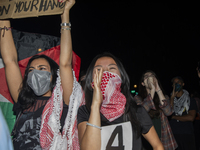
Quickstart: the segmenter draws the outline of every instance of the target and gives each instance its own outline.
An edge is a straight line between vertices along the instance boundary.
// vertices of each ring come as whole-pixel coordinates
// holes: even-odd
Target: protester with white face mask
[[[51,82],[51,73],[47,71],[43,71],[34,69],[34,70],[29,73],[28,75],[27,82],[28,84],[31,88],[35,94],[35,95],[39,96],[43,95],[49,91]]]
[[[77,108],[80,104],[78,101],[74,102],[76,99],[70,94],[79,95],[73,91],[73,85],[81,86],[76,81],[72,68],[72,48],[70,27],[71,25],[69,21],[69,12],[71,8],[75,3],[75,0],[67,0],[65,6],[64,11],[61,17],[61,45],[59,65],[50,58],[45,55],[36,55],[30,58],[26,68],[24,77],[23,79],[18,65],[17,54],[12,35],[10,21],[6,20],[0,20],[0,39],[1,53],[5,66],[6,77],[9,89],[14,102],[13,110],[17,117],[15,125],[12,133],[13,137],[14,150],[41,149],[63,149],[72,148],[72,143],[74,135],[72,129],[75,125],[75,117],[77,112]],[[73,98],[71,102],[71,97]]]

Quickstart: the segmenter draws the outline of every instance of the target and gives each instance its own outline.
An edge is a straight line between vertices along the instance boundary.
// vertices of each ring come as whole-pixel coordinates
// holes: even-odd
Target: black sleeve
[[[141,106],[139,106],[137,110],[137,111],[136,115],[138,120],[139,120],[141,127],[141,133],[144,134],[148,133],[148,132],[153,125],[152,121],[149,115],[145,109]]]
[[[77,124],[81,123],[82,122],[90,120],[89,119],[90,114],[88,110],[84,104],[83,106],[79,107],[77,118]]]
[[[198,111],[197,105],[195,99],[194,98],[190,98],[190,106],[189,110],[194,110]]]

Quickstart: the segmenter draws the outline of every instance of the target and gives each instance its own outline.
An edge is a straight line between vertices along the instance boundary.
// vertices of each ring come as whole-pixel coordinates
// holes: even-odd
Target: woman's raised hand
[[[177,96],[175,95],[177,95],[179,91],[175,91],[175,84],[173,84],[173,89],[171,97],[173,97],[173,98]]]
[[[66,2],[65,5],[64,12],[65,14],[65,11],[69,11],[75,3],[75,0],[57,0],[62,3]]]
[[[148,88],[148,89],[153,90],[155,90],[155,85],[156,87],[155,82],[155,77],[151,76],[150,77],[149,76],[147,80]]]
[[[158,81],[154,76],[154,79],[155,91],[158,92],[161,90],[159,84],[158,85]]]
[[[103,97],[101,91],[101,82],[103,73],[103,69],[102,68],[99,70],[97,69],[96,68],[94,77],[93,82],[93,98],[92,105],[99,105],[99,107],[100,107],[103,100]]]
[[[72,7],[75,3],[75,0],[60,0],[61,3],[64,3],[65,1],[65,7],[62,15],[61,16],[62,23],[67,22],[65,23],[69,23],[69,12]]]

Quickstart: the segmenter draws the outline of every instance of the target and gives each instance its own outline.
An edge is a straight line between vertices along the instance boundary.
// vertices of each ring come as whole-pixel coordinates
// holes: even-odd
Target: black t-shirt
[[[193,124],[194,123],[190,121],[182,122],[183,121],[178,121],[175,119],[170,119],[169,121],[173,134],[194,134]],[[197,106],[195,100],[192,98],[190,98],[190,106],[188,111],[193,110],[197,110]],[[186,108],[185,110],[182,114],[182,116],[184,115],[188,115],[187,114]],[[173,113],[172,116],[176,114],[174,113]]]
[[[16,133],[13,138],[13,142],[14,148],[16,150],[31,150],[35,149],[36,150],[41,150],[39,135],[40,131],[41,122],[41,118],[44,107],[49,99],[51,97],[39,97],[30,108],[27,109],[22,112],[22,110],[19,102],[15,103],[14,102],[13,110],[18,118],[19,115],[19,117],[16,121],[16,123],[14,129],[16,132]],[[62,130],[68,110],[68,106],[63,102],[63,110],[60,122],[61,124],[61,130]]]
[[[148,132],[153,125],[151,120],[148,114],[145,109],[141,106],[138,106],[138,108],[136,114],[137,117],[140,123],[141,127],[141,133],[145,134],[148,133]],[[77,120],[78,118],[78,124],[82,122],[90,120],[89,119],[90,113],[86,107],[85,105],[84,105],[79,108],[78,113]],[[123,115],[115,120],[111,122],[105,118],[101,113],[101,126],[105,126],[109,125],[116,124],[124,122],[123,119]],[[138,139],[136,136],[137,135],[133,133],[133,141],[132,146],[133,144],[133,149],[131,150],[141,150],[142,148],[141,135]]]

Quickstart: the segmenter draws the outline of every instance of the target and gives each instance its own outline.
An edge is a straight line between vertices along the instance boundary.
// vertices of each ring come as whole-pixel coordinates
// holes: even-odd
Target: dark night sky
[[[197,4],[193,3],[172,3],[142,0],[132,1],[112,1],[85,2],[78,0],[77,1],[70,13],[72,28],[73,50],[82,58],[81,70],[86,70],[93,57],[101,52],[108,51],[120,58],[130,77],[131,81],[131,89],[133,89],[133,85],[138,83],[141,75],[145,70],[150,69],[154,71],[158,76],[168,95],[172,91],[171,83],[171,78],[175,76],[182,76],[185,81],[185,89],[189,90],[190,92],[196,89],[199,90],[197,73],[196,72],[197,63],[200,59],[199,55],[200,43],[200,23],[199,18],[200,10]],[[59,14],[54,16],[44,16],[36,18],[17,19],[12,21],[12,27],[18,30],[52,35],[56,36],[60,36],[60,18]]]

